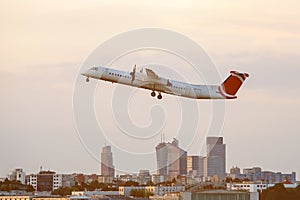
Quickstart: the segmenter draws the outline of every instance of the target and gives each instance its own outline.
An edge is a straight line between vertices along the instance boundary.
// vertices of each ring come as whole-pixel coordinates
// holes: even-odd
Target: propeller
[[[133,68],[133,70],[130,74],[132,78],[131,81],[132,84],[135,79],[136,69],[136,64]]]

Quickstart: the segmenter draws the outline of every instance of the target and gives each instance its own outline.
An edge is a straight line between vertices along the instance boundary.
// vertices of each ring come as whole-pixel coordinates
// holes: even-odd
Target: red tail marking
[[[221,86],[223,88],[219,88],[220,91],[223,96],[227,98],[236,98],[236,96],[235,95],[241,86],[243,82],[249,75],[246,73],[240,73],[236,71],[230,71],[231,75],[225,80]]]

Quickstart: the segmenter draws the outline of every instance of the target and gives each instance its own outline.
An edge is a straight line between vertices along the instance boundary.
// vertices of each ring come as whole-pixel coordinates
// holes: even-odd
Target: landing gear
[[[153,90],[151,93],[152,98],[153,97],[157,96],[156,95],[156,94]]]
[[[162,96],[160,92],[157,97],[159,100],[162,99]]]
[[[87,77],[86,80],[86,82],[89,82],[89,77]]]

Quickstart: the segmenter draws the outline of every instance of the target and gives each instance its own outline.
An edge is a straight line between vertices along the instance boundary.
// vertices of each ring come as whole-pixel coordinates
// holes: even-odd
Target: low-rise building
[[[178,192],[176,193],[169,193],[162,196],[150,196],[149,199],[154,200],[182,200],[182,194]]]
[[[27,177],[27,184],[32,185],[35,190],[40,191],[53,191],[57,189],[62,186],[62,175],[60,174],[56,174],[55,172],[51,171],[41,171],[37,174],[32,174]]]
[[[101,195],[110,196],[117,196],[119,195],[119,191],[73,191],[72,194],[72,196],[85,196],[92,197]]]
[[[170,193],[178,192],[182,192],[186,189],[185,188],[184,186],[120,186],[119,189],[119,195],[124,196],[130,196],[131,189],[132,190],[144,190],[148,192],[153,193],[153,196],[161,196]]]
[[[269,186],[270,188],[270,185],[263,183],[243,182],[245,183],[227,183],[226,187],[228,191],[229,190],[240,190],[238,191],[244,190],[250,192],[259,192],[268,188]]]
[[[244,182],[242,183],[227,183],[226,188],[227,186],[227,190],[243,190],[251,192],[259,192],[261,191],[269,188],[275,186],[275,184],[274,183],[270,184],[266,183],[258,183],[248,182]],[[296,183],[292,183],[294,184],[283,184],[285,188],[295,188],[299,185]]]
[[[246,180],[255,182],[259,181],[262,181],[268,183],[280,183],[284,182],[291,183],[295,183],[296,181],[296,173],[294,172],[290,173],[286,173],[267,171],[261,171],[263,170],[259,167],[257,167],[247,168],[243,169],[243,174],[240,173],[240,169],[237,167],[233,167],[230,169],[230,173],[229,176],[233,179],[239,179],[243,180],[248,179]]]
[[[16,196],[12,195],[14,196],[0,196],[0,200],[31,200],[31,196]]]
[[[228,200],[258,200],[258,195],[256,194],[252,194],[248,192],[235,191],[217,190],[208,190],[210,191],[194,192],[184,192],[183,195],[183,200],[204,200],[209,199]]]
[[[26,175],[24,171],[22,170],[24,169],[18,168],[16,170],[15,168],[9,176],[9,180],[14,181],[19,181],[23,184],[25,184],[25,177]]]

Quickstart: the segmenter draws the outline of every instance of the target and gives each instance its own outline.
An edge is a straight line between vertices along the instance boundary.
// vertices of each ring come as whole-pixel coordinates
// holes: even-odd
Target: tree
[[[132,180],[125,182],[124,186],[139,186],[139,183],[135,181],[130,181]]]
[[[271,190],[281,192],[285,192],[286,190],[286,188],[285,188],[283,183],[278,183],[273,186],[274,187],[268,188]]]
[[[226,177],[225,182],[228,183],[232,182],[233,181],[231,177]]]
[[[132,189],[130,192],[130,196],[139,197],[145,198],[149,198],[149,196],[153,196],[153,193],[151,192],[146,191],[142,189]]]
[[[242,179],[237,178],[233,179],[233,182],[237,183],[241,183],[243,181],[241,180]]]
[[[26,192],[31,192],[35,191],[34,187],[31,185],[27,185],[26,190]]]
[[[155,185],[153,181],[151,180],[150,180],[145,184],[148,186],[154,186]]]
[[[59,188],[53,191],[52,194],[54,195],[58,195],[62,196],[71,195],[72,191],[73,190],[69,187],[59,187]]]

